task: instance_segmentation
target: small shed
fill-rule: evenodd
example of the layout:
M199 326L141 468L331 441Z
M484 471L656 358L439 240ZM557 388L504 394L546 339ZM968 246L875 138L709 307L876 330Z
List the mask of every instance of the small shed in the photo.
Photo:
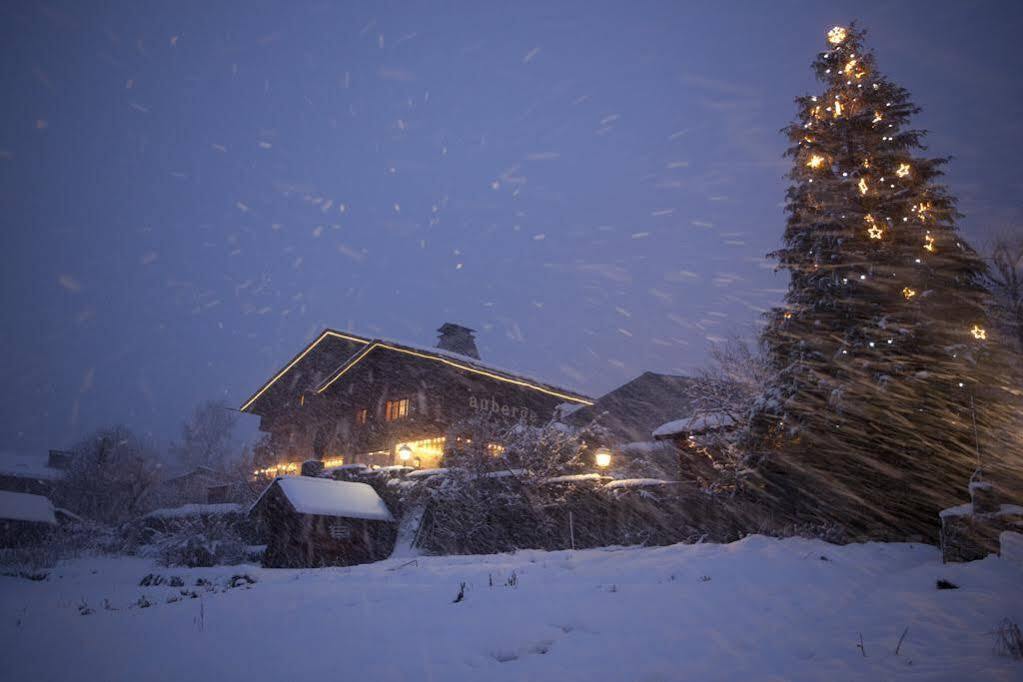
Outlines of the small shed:
M385 559L393 548L396 535L396 526L394 518L384 502L372 487L364 483L305 476L276 478L253 504L250 512L259 522L261 534L266 542L263 565L269 567L313 567L335 565L345 566Z
M36 542L44 538L49 531L56 527L57 522L52 503L47 497L33 494L7 491L0 491L0 547L11 547Z

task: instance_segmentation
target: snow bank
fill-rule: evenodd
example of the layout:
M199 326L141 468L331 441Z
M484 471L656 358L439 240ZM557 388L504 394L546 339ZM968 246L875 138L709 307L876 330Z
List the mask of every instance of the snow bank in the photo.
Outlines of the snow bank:
M727 545L708 544L451 557L408 557L346 568L278 570L244 566L197 569L164 568L141 558L94 558L62 563L42 583L0 576L0 638L6 649L4 680L169 680L245 682L354 679L393 682L409 680L583 682L782 680L1019 680L1022 664L994 653L992 631L1004 617L1023 624L1023 567L995 557L965 564L942 565L937 548L916 544L866 544L839 546L798 538L781 540L755 536ZM184 588L138 584L149 573L180 577ZM936 590L938 577L957 584L958 590ZM235 574L248 574L257 582L231 580ZM452 603L463 582L464 600ZM900 634L909 627L896 655Z
M0 491L0 519L7 520L43 523L50 524L56 524L56 520L53 505L47 497L39 495L6 491Z
M303 476L278 478L275 482L298 513L304 514L330 516L382 521L390 521L394 520L386 505L373 488L365 483L341 481Z

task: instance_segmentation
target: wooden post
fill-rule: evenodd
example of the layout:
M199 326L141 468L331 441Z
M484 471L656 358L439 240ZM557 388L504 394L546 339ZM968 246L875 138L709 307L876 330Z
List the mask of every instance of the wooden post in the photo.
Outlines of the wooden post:
M570 537L571 549L575 550L574 531L574 517L573 512L569 509L569 523Z

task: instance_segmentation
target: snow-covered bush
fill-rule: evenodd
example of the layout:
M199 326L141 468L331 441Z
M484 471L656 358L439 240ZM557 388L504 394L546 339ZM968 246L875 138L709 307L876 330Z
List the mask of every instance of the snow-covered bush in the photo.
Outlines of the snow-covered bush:
M239 564L247 560L247 543L236 520L229 515L208 515L183 518L173 524L165 526L163 531L154 531L150 542L140 550L142 554L155 557L162 565L169 566L202 567Z
M75 446L71 466L54 490L54 503L88 519L101 523L116 524L135 518L149 508L152 492L158 480L157 460L153 450L140 438L124 427L119 426L98 431Z

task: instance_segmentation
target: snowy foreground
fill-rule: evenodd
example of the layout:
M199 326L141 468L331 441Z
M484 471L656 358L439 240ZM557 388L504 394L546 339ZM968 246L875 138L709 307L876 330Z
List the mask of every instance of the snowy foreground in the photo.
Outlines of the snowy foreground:
M525 551L510 555L400 559L346 569L268 570L250 566L207 569L166 569L141 559L86 559L63 564L43 582L0 576L0 632L4 680L424 680L833 680L860 679L1023 680L1023 663L993 654L993 630L1005 616L1023 624L1023 565L994 557L972 564L943 566L935 547L905 544L871 544L840 547L803 539L777 540L756 536L731 544L550 552ZM150 573L181 578L185 587L138 585ZM936 590L939 577L961 586L959 590ZM465 585L464 601L453 603L462 581ZM901 633L909 626L898 656L894 653ZM247 574L257 581L233 580L235 574Z

